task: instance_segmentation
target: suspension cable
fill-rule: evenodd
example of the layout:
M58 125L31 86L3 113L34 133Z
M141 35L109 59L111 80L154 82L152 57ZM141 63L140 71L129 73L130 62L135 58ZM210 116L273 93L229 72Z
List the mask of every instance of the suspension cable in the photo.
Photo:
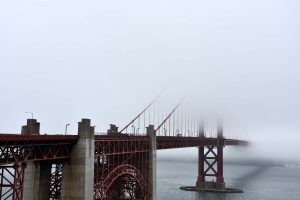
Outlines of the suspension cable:
M162 122L156 129L155 131L159 130L171 116L177 109L181 104L183 102L184 98L183 97L180 101L175 107L169 114Z
M121 129L120 133L121 133L126 129L138 119L141 115L147 111L147 109L151 107L155 102L162 94L164 91L163 91L152 101L151 102L151 103L144 109L131 121L122 129Z

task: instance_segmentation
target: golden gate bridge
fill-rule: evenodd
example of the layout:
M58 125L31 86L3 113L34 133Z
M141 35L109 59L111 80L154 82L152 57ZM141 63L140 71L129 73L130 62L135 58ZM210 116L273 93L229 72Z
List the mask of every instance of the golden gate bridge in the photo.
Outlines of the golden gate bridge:
M60 199L67 200L75 199L82 200L134 199L147 200L156 200L156 151L158 150L193 147L198 147L198 175L195 182L195 190L212 190L221 192L226 190L223 172L223 146L238 145L248 145L247 141L235 139L229 139L224 136L221 120L206 122L202 115L192 110L187 110L181 99L163 118L157 104L158 96L125 126L121 130L113 123L105 134L95 135L95 127L91 125L91 119L82 119L78 124L78 135L46 134L40 134L40 123L35 119L27 119L27 124L22 127L21 133L11 134L0 134L0 199L25 200L56 200ZM208 177L213 177L214 181L208 181Z

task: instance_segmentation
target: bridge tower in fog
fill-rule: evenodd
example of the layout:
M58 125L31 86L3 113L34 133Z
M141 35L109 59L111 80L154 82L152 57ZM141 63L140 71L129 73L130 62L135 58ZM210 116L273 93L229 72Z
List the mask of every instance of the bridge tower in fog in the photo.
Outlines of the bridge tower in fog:
M198 149L198 175L196 183L196 188L200 190L224 190L226 189L223 175L223 148L225 144L225 140L223 136L223 128L221 123L218 123L217 134L217 139L215 144L204 146L200 146ZM199 136L200 138L204 138L204 131L202 127ZM209 181L206 180L207 177L215 177L215 180ZM206 147L207 151L205 153L205 149Z

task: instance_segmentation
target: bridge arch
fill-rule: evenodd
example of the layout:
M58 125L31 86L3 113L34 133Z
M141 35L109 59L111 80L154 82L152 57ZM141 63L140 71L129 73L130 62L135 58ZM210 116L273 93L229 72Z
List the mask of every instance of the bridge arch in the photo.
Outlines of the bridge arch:
M106 177L103 181L96 183L95 188L95 199L110 199L111 193L110 195L112 188L113 190L114 185L121 185L116 182L125 181L126 181L130 184L134 184L140 188L137 188L141 191L141 195L143 198L143 200L148 200L149 196L148 187L148 185L143 174L135 167L131 165L127 164L123 164L113 169ZM131 199L130 197L127 199Z

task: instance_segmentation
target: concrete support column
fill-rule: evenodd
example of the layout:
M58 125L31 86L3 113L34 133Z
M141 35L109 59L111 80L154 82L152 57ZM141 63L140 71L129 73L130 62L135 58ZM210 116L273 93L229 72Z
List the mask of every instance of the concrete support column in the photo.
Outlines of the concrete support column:
M23 198L26 199L39 200L38 197L39 180L40 178L39 174L40 170L40 166L39 162L34 162L32 163L27 163L26 170L25 168L24 181ZM49 191L48 192L49 194Z
M95 151L94 128L90 124L90 119L82 119L82 121L78 123L78 131L79 139L75 146L73 147L70 160L63 165L62 190L62 200L93 200L94 192L93 193L94 183L94 155Z
M149 127L147 127L147 134L150 138L149 164L149 184L150 200L155 200L157 199L156 190L156 133L153 125L149 125Z
M39 177L39 178L38 197L35 199L42 200L49 200L50 196L50 190L51 172L52 164L48 162L41 162L39 168L40 168Z
M27 166L25 170L24 183L24 189L23 193L24 195L24 199L37 200L49 200L50 187L51 173L51 163L47 163L33 162L29 162L31 163L27 163ZM21 134L24 135L39 135L40 133L40 123L35 119L27 119L27 125L23 126L22 127Z

